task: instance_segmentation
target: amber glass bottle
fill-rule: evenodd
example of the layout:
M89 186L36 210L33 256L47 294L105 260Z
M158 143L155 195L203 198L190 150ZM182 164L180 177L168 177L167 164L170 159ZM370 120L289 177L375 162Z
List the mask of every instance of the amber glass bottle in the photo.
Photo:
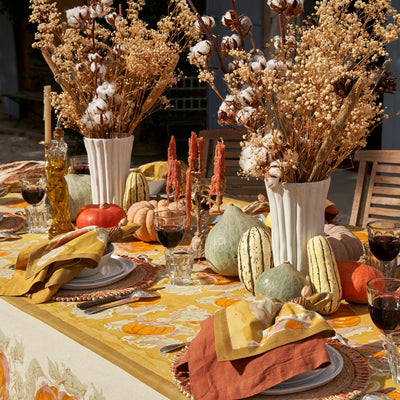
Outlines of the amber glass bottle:
M65 177L68 171L68 166L67 155L68 147L64 140L64 129L56 127L54 131L54 138L51 144L47 149L46 154L46 172L47 178L46 193L52 208L52 223L49 232L49 238L52 238L60 234L74 230L69 211L69 196L67 183Z

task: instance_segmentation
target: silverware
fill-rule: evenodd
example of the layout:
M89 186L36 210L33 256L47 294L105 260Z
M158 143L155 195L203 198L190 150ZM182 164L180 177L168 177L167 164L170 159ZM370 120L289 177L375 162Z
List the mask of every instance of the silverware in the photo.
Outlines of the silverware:
M83 310L85 314L93 314L118 306L135 302L143 299L150 298L158 298L162 297L158 294L149 291L139 290L140 291L135 291L131 293L131 294L128 298L117 301L111 304L96 306Z
M0 221L2 221L4 216L4 214L2 213L0 213Z
M337 332L335 332L335 336L332 337L332 339L336 339L337 340L344 345L354 350L355 350L363 356L367 358L372 358L373 356L373 355L367 352L360 349L356 346L351 346L344 337Z
M21 236L17 234L9 232L0 232L0 239L21 239Z
M156 266L155 265L148 257L149 256L142 254L144 255L141 255L137 256L137 259L142 260L146 262L152 266Z
M160 348L160 352L163 353L170 353L178 350L190 344L190 342L185 342L181 343L177 343L169 345L163 346L165 347Z
M106 297L93 300L89 300L78 304L76 306L80 309L84 310L95 306L109 303L130 297L134 292L138 292L139 289L135 289L133 292L129 292L121 294L114 295ZM166 288L164 287L159 287L155 288L149 289L144 289L144 291L148 291L153 292Z

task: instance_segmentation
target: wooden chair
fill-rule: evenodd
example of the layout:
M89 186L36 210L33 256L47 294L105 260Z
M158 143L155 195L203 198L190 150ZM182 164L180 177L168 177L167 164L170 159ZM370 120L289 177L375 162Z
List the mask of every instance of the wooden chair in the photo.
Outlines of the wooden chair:
M400 150L362 150L356 152L354 156L354 161L359 161L359 166L357 179L350 220L350 225L353 225L365 227L368 222L375 219L388 219L400 222ZM369 183L367 182L369 175Z
M251 202L257 200L257 196L261 193L266 197L266 192L264 180L258 180L254 178L249 179L238 175L240 170L239 161L241 150L240 142L242 141L242 134L234 129L212 129L210 130L203 130L199 131L199 137L203 137L204 141L204 157L206 168L206 176L211 177L213 170L213 158L215 145L219 138L223 138L226 147L225 152L225 172L226 184L225 193L228 197Z

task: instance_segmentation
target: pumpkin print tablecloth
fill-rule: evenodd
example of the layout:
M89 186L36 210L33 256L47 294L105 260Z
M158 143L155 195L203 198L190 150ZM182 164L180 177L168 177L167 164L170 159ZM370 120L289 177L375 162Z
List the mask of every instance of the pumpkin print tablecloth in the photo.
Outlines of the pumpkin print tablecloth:
M115 245L117 254L132 257L146 253L154 263L159 276L153 286L166 286L161 292L161 298L144 302L139 302L91 315L87 315L72 302L49 302L42 304L34 304L27 298L0 298L0 310L2 317L0 328L0 399L31 399L38 398L88 400L108 400L129 398L126 393L137 399L183 399L169 372L175 354L162 354L158 351L162 346L194 338L200 327L200 322L221 309L240 300L252 302L254 297L244 290L239 280L221 276L212 272L205 261L196 262L192 284L185 287L173 286L169 284L163 262L162 249L160 245L133 240ZM379 332L372 324L366 306L343 303L337 312L325 318L330 325L349 340L350 344L372 353L379 350ZM44 236L25 234L21 240L0 242L0 285L13 276L13 266L20 250ZM0 211L15 212L22 204L18 195L13 194L0 199ZM396 385L384 375L372 373L368 391ZM400 399L400 387L388 394L392 399Z

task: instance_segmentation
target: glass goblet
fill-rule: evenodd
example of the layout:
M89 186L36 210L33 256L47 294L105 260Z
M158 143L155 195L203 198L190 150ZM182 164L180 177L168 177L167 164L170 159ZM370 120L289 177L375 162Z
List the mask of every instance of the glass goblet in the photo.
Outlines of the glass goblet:
M154 212L154 224L157 237L159 241L162 245L168 249L176 247L182 240L185 232L186 218L186 212L181 210L174 210L166 209Z
M46 185L46 178L45 174L24 174L19 176L19 183L21 191L22 196L26 202L36 207L41 201L44 198Z
M386 277L393 277L395 266L393 260L397 259L400 249L400 223L394 222L387 220L377 220L368 223L367 226L369 246L371 252L382 264L382 270Z
M367 284L367 292L369 313L373 322L378 329L380 329L384 336L383 345L384 349L386 349L385 340L385 335L389 334L400 327L400 279L390 278L376 278L371 280ZM390 373L390 368L386 355L382 356L374 356L370 361L371 367L379 371L386 373Z

